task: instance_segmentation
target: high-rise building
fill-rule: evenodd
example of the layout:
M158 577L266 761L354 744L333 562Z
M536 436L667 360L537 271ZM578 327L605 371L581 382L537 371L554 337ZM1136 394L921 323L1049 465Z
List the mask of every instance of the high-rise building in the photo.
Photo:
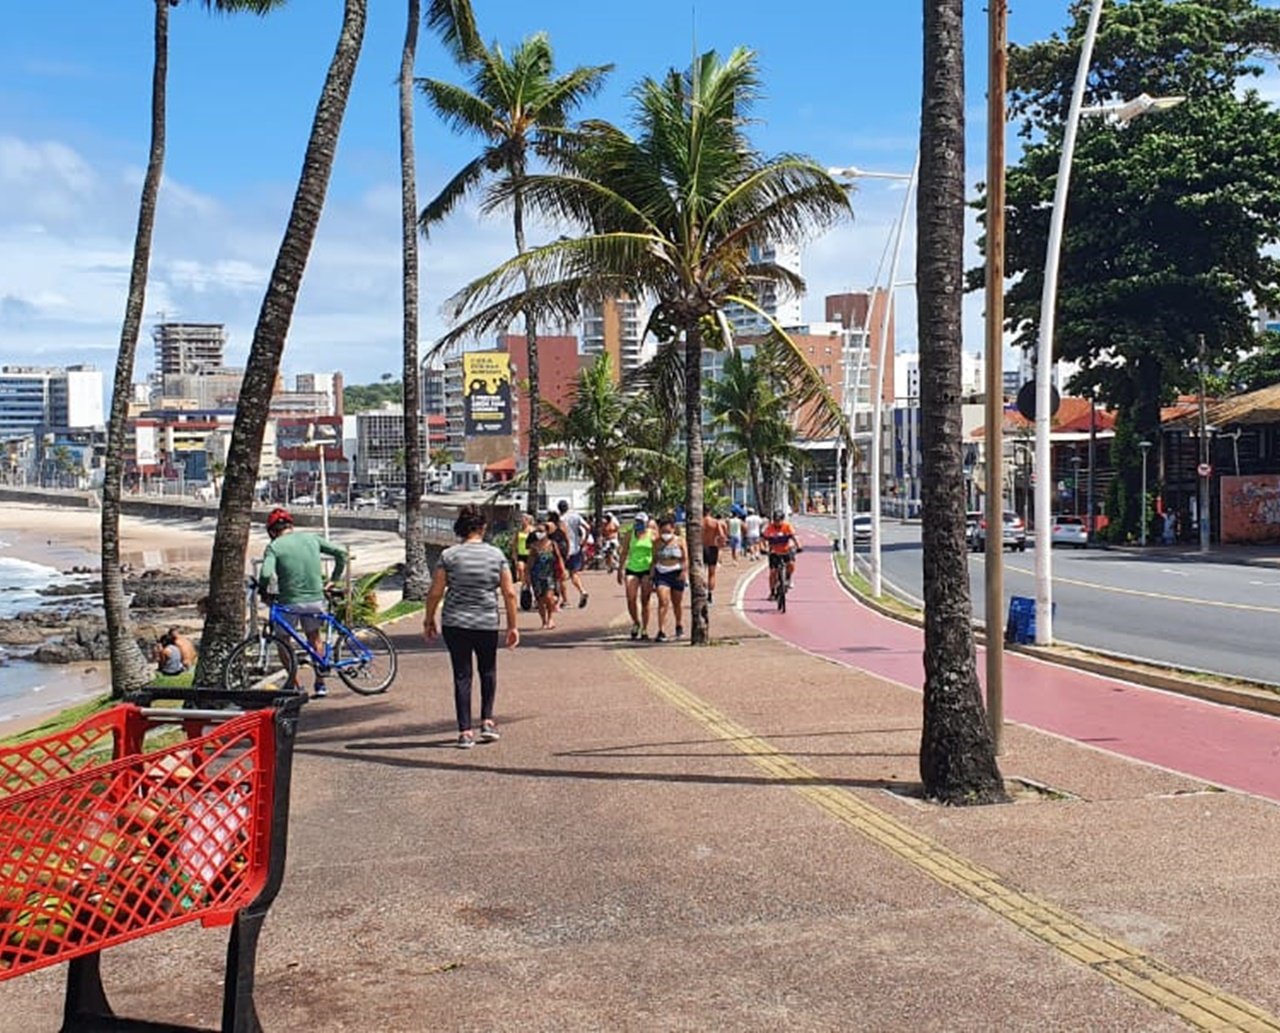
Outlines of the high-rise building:
M870 403L873 395L877 369L886 348L886 341L894 341L894 316L890 312L887 326L882 330L888 294L882 289L871 291L852 292L826 296L825 302L826 320L843 326L845 340L844 377L839 398L844 409L857 412L856 426L859 431L870 430ZM883 402L891 405L895 396L894 362L890 359L885 366L881 396Z
M624 297L610 297L601 301L584 303L582 315L582 354L593 358L601 354L610 354L615 378L620 378L641 365L645 314L641 303Z
M155 348L155 370L160 376L197 373L223 366L223 356L227 337L223 324L207 323L164 323L156 324L153 333Z
M0 367L0 440L34 435L39 427L64 428L87 428L103 426L102 373L90 366L75 365L63 368L12 366Z
M445 370L438 360L430 359L422 363L420 381L420 399L422 412L426 415L435 416L444 416L446 409Z
M785 329L799 325L802 321L801 296L769 282L759 288L757 299L760 308ZM774 264L799 275L801 271L801 253L799 247L789 244L770 244L750 247L748 259L751 264ZM770 331L769 323L758 313L737 304L725 306L725 314L737 335L761 335Z

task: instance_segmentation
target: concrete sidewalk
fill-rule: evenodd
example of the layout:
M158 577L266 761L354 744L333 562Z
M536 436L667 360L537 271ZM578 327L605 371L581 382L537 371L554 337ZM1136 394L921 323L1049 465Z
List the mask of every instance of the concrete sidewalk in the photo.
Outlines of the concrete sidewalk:
M603 575L588 575L591 606L562 613L559 630L545 634L524 614L525 644L500 658L500 743L457 751L446 655L422 645L415 620L392 629L403 652L400 678L383 699L338 695L306 707L295 768L289 873L266 927L258 967L257 1003L266 1030L1140 1030L1280 1028L1275 914L1280 903L1280 827L1273 804L1062 739L1012 725L1001 767L1020 792L1011 806L944 810L917 797L920 694L908 687L807 655L755 630L728 609L730 580L759 565L724 568L712 620L718 644L705 650L630 643L618 587ZM211 1024L218 1014L224 935L187 926L104 954L104 978L118 1012L159 1021ZM0 984L0 1033L58 1029L63 968Z

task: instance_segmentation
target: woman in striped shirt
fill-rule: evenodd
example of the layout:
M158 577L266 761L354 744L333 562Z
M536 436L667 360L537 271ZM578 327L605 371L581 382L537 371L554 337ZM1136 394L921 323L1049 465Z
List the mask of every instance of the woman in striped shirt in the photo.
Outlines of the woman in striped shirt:
M428 643L437 637L436 611L444 601L439 628L451 658L459 739L456 746L466 749L474 746L476 739L472 724L473 655L479 675L481 692L481 741L491 742L500 738L493 716L497 685L496 662L499 632L498 596L500 592L506 612L506 647L515 648L519 642L516 592L507 559L499 549L484 542L486 519L479 507L464 506L453 527L462 543L445 550L436 569L425 604L423 632Z

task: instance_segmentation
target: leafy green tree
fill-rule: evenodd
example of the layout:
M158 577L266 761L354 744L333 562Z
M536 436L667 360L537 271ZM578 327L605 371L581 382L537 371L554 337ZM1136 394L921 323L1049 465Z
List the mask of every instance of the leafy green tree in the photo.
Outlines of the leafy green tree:
M921 116L916 287L919 310L923 574L925 649L924 719L920 749L920 773L927 796L952 804L982 803L1004 799L1004 789L984 711L977 674L965 537L965 504L961 408L962 296L964 284L965 164L963 0L925 0L924 85Z
M144 309L155 218L166 150L168 44L170 11L178 0L152 0L155 9L149 157L142 188L124 315L115 368L107 431L100 528L104 614L109 646L113 695L119 695L148 683L151 667L139 648L129 617L120 562L119 526L128 413L137 346ZM200 0L204 9L227 13L241 11L263 14L282 4L283 0Z
M386 405L404 405L403 383L397 379L364 385L344 385L343 398L344 412L356 412L380 408Z
M208 610L194 684L219 685L223 664L242 634L243 582L255 488L269 408L300 286L324 205L340 131L363 42L367 16L367 0L346 0L337 42L322 88L311 128L293 204L253 334L227 456L225 477L211 559Z
M1260 336L1257 348L1231 363L1219 379L1219 383L1210 386L1209 391L1218 395L1236 392L1249 392L1280 383L1280 332L1268 331Z
M686 73L672 69L662 80L646 79L636 88L636 136L604 123L592 123L571 143L569 173L525 179L521 197L552 218L577 223L588 232L530 250L464 288L455 299L457 313L467 317L445 340L502 324L517 310L563 322L576 317L583 297L624 296L657 300L649 329L659 337L663 362L679 362L683 376L687 528L691 558L691 645L709 642L705 576L701 560L701 521L703 513L702 348L731 345L724 309L735 302L759 313L758 288L771 283L783 290L803 290L803 281L788 269L752 259L752 248L802 239L848 215L849 202L842 188L813 160L789 155L766 160L753 148L746 133L750 110L761 89L754 54L741 48L723 60L713 51L700 56ZM789 355L797 380L821 385L821 380L794 347ZM838 407L826 397L827 412L839 424Z
M532 157L555 158L569 114L600 90L612 65L579 67L565 74L555 75L552 45L544 32L525 38L508 59L498 45L483 47L464 56L473 71L469 89L436 79L421 79L419 84L430 105L453 130L485 141L482 152L464 166L423 210L420 221L423 231L442 220L488 178L492 181L485 200L487 210L508 202L511 207L517 255L526 253L525 186ZM529 416L528 457L526 484L532 510L540 499L541 403L536 314L527 309L523 315L527 349Z
M1269 248L1280 239L1280 113L1245 84L1261 70L1260 58L1280 50L1280 11L1249 0L1133 0L1105 7L1085 103L1097 105L1142 94L1186 97L1182 105L1120 125L1086 118L1077 141L1062 253L1055 355L1082 364L1072 389L1098 388L1100 397L1128 414L1138 437L1155 439L1161 403L1179 389L1196 390L1198 337L1204 335L1211 367L1254 344L1250 300L1273 307L1280 298L1280 262ZM1007 314L1018 343L1031 350L1036 342L1046 244L1062 136L1088 5L1077 2L1067 34L1010 51L1011 104L1027 142L1022 157L1008 176ZM1139 462L1123 457L1124 496L1138 498ZM1135 532L1138 513L1131 506L1117 517L1123 534Z

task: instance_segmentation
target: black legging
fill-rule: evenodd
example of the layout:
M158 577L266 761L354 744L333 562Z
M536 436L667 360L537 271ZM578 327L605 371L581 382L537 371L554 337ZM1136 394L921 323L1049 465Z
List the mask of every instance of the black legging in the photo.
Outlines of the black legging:
M481 719L485 721L492 719L496 690L496 661L499 632L495 630L479 630L448 626L443 626L442 636L450 655L453 673L455 704L459 732L472 729L472 685L473 681L472 654L475 654L475 665L479 672L481 693Z

